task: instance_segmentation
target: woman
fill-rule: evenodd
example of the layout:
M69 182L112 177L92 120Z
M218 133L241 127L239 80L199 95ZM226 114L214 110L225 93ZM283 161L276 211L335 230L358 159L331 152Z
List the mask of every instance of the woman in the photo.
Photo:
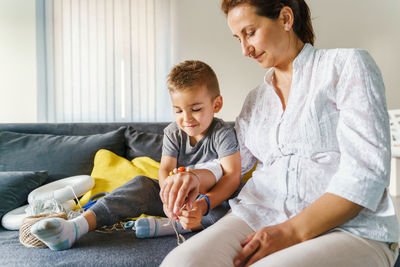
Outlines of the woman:
M241 44L243 55L254 59L267 70L263 83L249 93L236 123L236 128L242 156L242 173L246 172L258 161L257 168L236 199L230 201L232 211L214 225L193 237L170 253L163 262L164 266L311 266L392 266L397 256L398 227L394 208L386 188L389 184L390 156L389 126L382 78L379 69L366 51L354 49L317 50L312 46L314 39L309 9L304 0L223 0L222 7L233 35Z

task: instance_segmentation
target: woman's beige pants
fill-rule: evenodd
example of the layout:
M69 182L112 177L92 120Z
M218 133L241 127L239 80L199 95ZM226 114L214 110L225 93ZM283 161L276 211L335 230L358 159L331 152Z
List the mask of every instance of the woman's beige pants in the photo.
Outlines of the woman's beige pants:
M310 267L315 266L332 267L345 266L354 267L358 266L363 267L378 267L393 266L398 254L398 249L396 245L390 246L386 243L364 239L343 231L333 231L315 238L269 255L255 263L251 266L257 266L270 267L274 266L285 267ZM220 267L227 266L233 266L233 259L241 249L240 242L253 232L251 228L242 219L231 213L229 213L215 224L192 237L169 253L160 266L176 267L181 266L209 267L212 266Z

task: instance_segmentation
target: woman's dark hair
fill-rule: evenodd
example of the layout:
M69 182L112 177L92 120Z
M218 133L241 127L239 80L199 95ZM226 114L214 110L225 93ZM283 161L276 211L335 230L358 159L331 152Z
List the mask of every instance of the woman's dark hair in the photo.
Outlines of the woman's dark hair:
M235 7L242 4L248 4L255 7L257 15L266 17L272 19L277 19L281 10L285 5L291 8L294 15L293 29L298 38L303 42L306 43L314 44L314 33L311 21L310 14L310 10L308 6L304 0L222 0L221 10L227 15L230 10Z

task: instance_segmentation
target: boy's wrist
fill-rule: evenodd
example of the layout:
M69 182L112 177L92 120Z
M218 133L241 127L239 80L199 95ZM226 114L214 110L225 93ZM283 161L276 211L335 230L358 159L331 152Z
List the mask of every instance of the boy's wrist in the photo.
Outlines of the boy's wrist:
M200 200L199 198L201 213L203 216L209 215L208 214L210 210L210 204L208 196L204 195L200 195Z
M159 184L160 188L163 188L165 185L165 181L166 181L168 177L164 177L164 178L159 177Z
M198 182L200 186L200 178L198 174L193 170L189 169L188 172L194 176L194 178L195 176L198 181Z
M201 213L202 217L207 211L207 206L208 208L206 200L203 198L198 200L199 206Z

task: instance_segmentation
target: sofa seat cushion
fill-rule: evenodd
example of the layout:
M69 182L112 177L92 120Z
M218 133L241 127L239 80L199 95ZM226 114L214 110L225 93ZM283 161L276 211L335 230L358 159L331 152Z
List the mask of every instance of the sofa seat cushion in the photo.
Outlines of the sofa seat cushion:
M37 172L0 172L0 219L8 212L23 205L27 201L27 197L30 192L43 184L47 180L48 176L46 171L41 171Z
M126 127L122 127L117 130L102 134L98 134L85 136L76 136L41 134L29 134L10 132L6 131L0 132L0 171L20 171L47 170L49 177L48 182L67 177L84 174L89 175L93 168L93 161L95 153L102 148L109 150L121 156L125 156L125 141L124 134Z
M18 231L5 231L0 229L0 262L2 267L63 266L126 266L149 267L156 267L160 265L163 259L171 250L177 246L177 240L175 235L156 238L142 239L136 238L134 231L128 230L109 233L101 233L94 231L89 233L77 241L71 249L62 251L53 251L49 249L28 248L19 243L18 235ZM194 233L184 234L186 239L194 235Z

